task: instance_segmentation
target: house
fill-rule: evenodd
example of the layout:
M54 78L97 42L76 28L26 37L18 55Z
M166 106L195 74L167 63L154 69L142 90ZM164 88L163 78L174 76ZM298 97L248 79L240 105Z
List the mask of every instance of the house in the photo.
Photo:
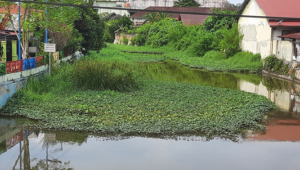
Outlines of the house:
M167 11L171 11L189 12L202 13L211 13L213 12L213 8L201 7L155 7L151 6L151 7L146 8L146 10L158 10L164 12L165 12L170 15L171 18L175 18L178 20L182 21L184 25L193 25L202 24L206 19L209 15L198 15L188 14L172 13ZM146 19L144 16L147 14L151 13L150 12L140 11L130 16L131 20L133 21L135 26L142 25Z
M296 59L295 53L296 55L300 49L298 42L300 42L299 39L292 40L287 37L282 36L295 33L300 32L300 20L282 20L276 19L256 18L240 17L238 22L241 32L244 36L241 43L241 47L243 51L249 51L253 53L260 53L263 58L273 54L279 58L288 61L293 61L293 55ZM245 0L239 13L243 15L268 16L279 17L300 18L299 12L300 6L299 0Z
M94 2L94 6L108 7L112 7L129 8L130 6L128 2L127 4L128 0L97 0ZM111 9L107 9L99 8L98 11L99 15L101 13L113 13L121 15L121 16L126 15L126 16L129 15L129 12L126 10Z
M154 6L159 7L157 6L164 7L172 7L174 6L174 2L179 0L128 0L129 5L135 9L144 9L150 6ZM212 8L216 7L217 8L221 8L226 6L226 4L228 4L227 0L194 0L197 2L202 6L200 7L208 7Z
M18 44L18 30L15 32L14 28L17 29L19 25L19 19L18 21L19 12L17 3L9 6L0 8L0 39L1 43L0 54L1 61L13 61L18 60L18 47L17 49ZM32 47L28 47L29 55L34 57L37 52L38 46L36 42L36 39L32 38L29 43ZM21 5L20 10L21 22L25 12L25 10ZM9 21L9 19L7 13L8 13L8 9L9 9L11 16L12 14L13 26ZM33 33L30 33L30 36L33 37ZM21 28L22 30L22 26L21 24ZM35 45L31 44L35 43Z

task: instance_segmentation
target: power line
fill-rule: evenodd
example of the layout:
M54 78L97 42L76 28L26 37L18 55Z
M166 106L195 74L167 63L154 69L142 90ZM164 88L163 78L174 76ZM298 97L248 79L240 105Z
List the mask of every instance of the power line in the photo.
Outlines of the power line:
M201 15L220 16L229 17L233 17L240 18L238 17L257 18L262 18L278 20L285 20L296 21L300 21L300 18L289 17L271 16L263 16L245 15L241 15L223 14L207 13L189 12L172 11L154 10L156 9L151 10L141 9L133 9L114 7L93 6L83 5L68 4L62 3L43 2L30 1L18 0L17 0L2 0L0 1L16 2L27 3L31 3L47 5L63 6L67 6L70 7L70 6L75 7L85 8L104 9L125 10L128 10L134 12L141 12L139 11L148 12L164 12L178 14L184 14Z

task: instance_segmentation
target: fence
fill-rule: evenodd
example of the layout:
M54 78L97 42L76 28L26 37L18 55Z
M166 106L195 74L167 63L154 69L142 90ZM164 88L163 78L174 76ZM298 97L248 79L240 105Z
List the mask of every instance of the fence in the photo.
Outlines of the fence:
M20 60L16 61L7 61L6 64L6 74L17 72L19 72L23 70L23 60Z
M0 61L0 75L2 75L19 72L27 70L41 66L46 64L45 63L44 56L40 56L38 57L21 60L15 61L8 61L6 62Z

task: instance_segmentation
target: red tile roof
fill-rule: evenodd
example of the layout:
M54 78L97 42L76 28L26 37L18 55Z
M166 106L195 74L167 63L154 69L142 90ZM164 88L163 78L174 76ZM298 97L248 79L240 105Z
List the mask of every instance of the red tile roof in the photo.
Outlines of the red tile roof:
M16 35L16 33L14 32L10 32L0 31L0 34L9 35Z
M298 18L300 17L299 13L300 5L300 1L298 0L256 0L256 1L258 4L260 6L267 16L284 17L291 17Z
M294 33L280 36L277 37L285 38L296 39L300 39L300 32L298 33Z
M184 25L194 25L201 24L205 21L208 16L206 15L198 15L184 14L180 14L181 18L181 22L182 21Z
M18 5L14 4L9 6L10 10L10 13L13 14L18 14ZM3 14L8 12L8 7L1 7L0 10L0 14ZM24 13L24 9L21 5L20 10L21 8L21 13Z
M190 24L194 25L198 24L202 24L208 16L209 15L199 15L187 14L169 13L166 11L177 11L184 12L207 13L211 13L213 12L213 8L201 7L149 7L145 9L148 10L160 10L163 12L165 12L172 15L171 18L180 18L184 25L190 25ZM151 13L149 12L141 11L131 15L131 18L141 18L145 15ZM232 10L231 8L230 10Z
M269 21L269 23L271 27L277 26L281 26L296 27L300 27L300 22L294 21L295 22L291 21L282 21L282 22L278 24L278 21Z

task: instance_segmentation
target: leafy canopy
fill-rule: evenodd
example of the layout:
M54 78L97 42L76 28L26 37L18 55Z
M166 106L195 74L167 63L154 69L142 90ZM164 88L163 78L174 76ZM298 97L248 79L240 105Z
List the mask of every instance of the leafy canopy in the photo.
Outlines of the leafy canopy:
M215 32L225 26L226 26L230 29L232 26L236 21L234 17L228 17L230 16L225 17L221 16L209 16L203 23L203 24L205 27L205 29L211 32ZM214 8L213 13L218 14L226 14L233 15L237 14L237 11L225 10Z
M174 7L198 7L201 5L199 3L194 0L179 0L174 2Z

